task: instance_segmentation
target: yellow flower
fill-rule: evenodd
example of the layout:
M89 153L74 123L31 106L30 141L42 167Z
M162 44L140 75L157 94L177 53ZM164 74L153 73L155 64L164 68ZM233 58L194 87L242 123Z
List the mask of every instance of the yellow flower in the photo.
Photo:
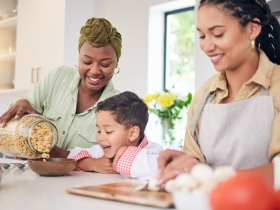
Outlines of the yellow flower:
M169 107L173 105L176 98L177 97L173 94L169 93L165 93L161 94L156 100L157 100L157 104L158 103L164 108L165 108Z
M147 106L149 106L149 105L152 101L158 97L158 94L146 94L143 98L143 99Z

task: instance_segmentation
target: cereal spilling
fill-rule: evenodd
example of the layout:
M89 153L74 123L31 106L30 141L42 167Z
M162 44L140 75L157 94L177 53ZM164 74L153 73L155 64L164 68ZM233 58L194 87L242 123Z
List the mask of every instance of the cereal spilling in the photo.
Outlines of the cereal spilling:
M55 126L49 122L43 117L39 115L27 115L19 120L12 118L4 128L0 128L0 152L6 155L17 157L28 158L37 158L41 157L45 159L49 158L49 153L52 148L56 145L57 137L57 132Z

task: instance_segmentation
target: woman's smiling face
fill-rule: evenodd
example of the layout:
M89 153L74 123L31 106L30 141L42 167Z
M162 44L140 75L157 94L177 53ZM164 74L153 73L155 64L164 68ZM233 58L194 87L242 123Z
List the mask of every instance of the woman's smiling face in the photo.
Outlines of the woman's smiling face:
M115 52L111 45L108 44L105 46L97 48L93 47L87 40L82 46L80 50L78 67L81 80L81 84L83 88L89 91L96 92L100 91L104 87L106 86L109 81L113 76L114 70L117 66L117 57Z
M229 71L233 71L237 69L242 67L246 61L248 55L252 54L251 45L250 34L248 29L248 25L243 29L238 20L225 12L216 6L208 5L203 5L198 11L198 15L197 28L200 38L200 47L209 57L214 65L215 69L220 72Z

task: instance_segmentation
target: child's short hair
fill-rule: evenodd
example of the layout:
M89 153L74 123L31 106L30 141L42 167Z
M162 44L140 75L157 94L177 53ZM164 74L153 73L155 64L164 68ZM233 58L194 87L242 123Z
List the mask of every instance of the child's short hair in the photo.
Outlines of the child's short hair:
M140 129L140 137L142 137L144 133L144 131L148 121L148 108L144 101L138 97L135 93L128 91L124 92L106 99L102 101L97 104L96 113L102 110L103 111L110 111L114 117L114 118L119 124L124 125L126 129L128 129L134 126L138 126Z

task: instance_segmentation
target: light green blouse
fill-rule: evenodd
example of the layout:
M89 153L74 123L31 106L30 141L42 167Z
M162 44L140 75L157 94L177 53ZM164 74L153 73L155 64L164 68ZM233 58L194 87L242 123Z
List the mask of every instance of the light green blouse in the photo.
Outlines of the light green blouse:
M111 80L109 82L106 86L100 98L97 103L82 113L78 114L75 114L78 94L78 85L80 80L80 76L77 69L64 66L60 66L52 71L33 87L34 88L24 95L23 98L27 99L38 113L39 114L45 117L56 126L59 136L57 146L63 149L70 150L77 146L79 147L86 148L90 147L96 144L96 136L97 132L96 125L96 117L95 110L98 102L114 95L121 93L115 89Z

